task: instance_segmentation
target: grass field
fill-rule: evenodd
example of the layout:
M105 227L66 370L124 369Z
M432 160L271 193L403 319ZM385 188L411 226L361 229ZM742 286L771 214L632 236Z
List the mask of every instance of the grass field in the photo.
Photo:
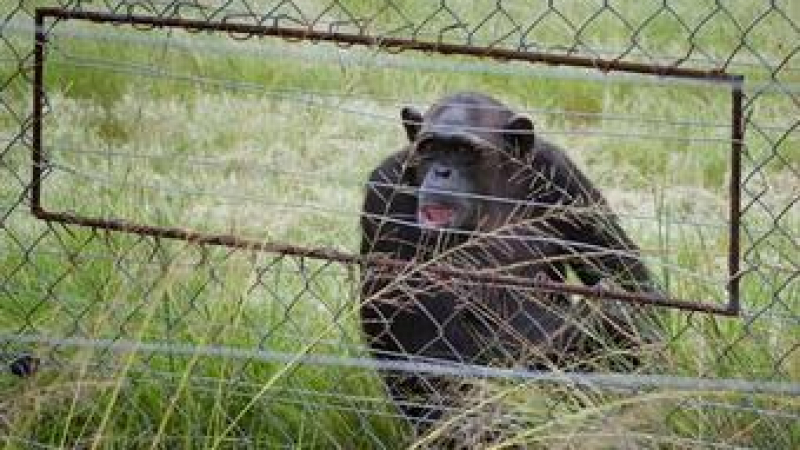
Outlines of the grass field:
M358 239L357 221L365 177L377 162L404 144L398 110L407 103L423 107L449 92L484 91L531 115L541 135L561 145L602 188L668 291L679 298L725 302L731 98L726 86L420 54L389 55L366 49L255 39L240 41L223 36L67 22L56 25L47 64L48 105L43 138L52 164L43 188L43 202L49 210L241 236L255 240L356 251ZM15 74L24 66L0 65L3 108L16 114L0 114L0 133L10 144L2 157L0 252L0 357L33 351L45 361L38 375L27 380L0 374L0 440L6 448L394 448L428 443L410 439L408 428L385 398L375 371L344 364L296 364L295 356L326 355L353 362L364 356L357 321L357 275L342 265L40 222L20 203L29 175L29 148L13 141L30 107L30 85ZM671 339L661 375L787 382L800 383L800 284L797 277L797 242L800 230L796 91L781 91L800 82L796 59L798 5L780 1L770 15L758 2L731 2L718 14L719 2L680 0L661 10L658 2L616 2L579 33L581 41L610 49L628 47L636 29L638 49L642 54L680 54L687 47L685 23L704 26L692 37L698 60L738 55L732 68L748 77L744 247L751 270L742 283L745 318L726 319L677 311L663 312ZM547 448L800 448L800 398L768 393L744 394L731 390L644 389L633 395L555 384L471 380L481 394L474 409L436 431L482 425L506 431L508 444ZM0 34L5 40L3 62L19 57L7 48L29 49L29 22L24 14L1 5L0 16L15 19ZM575 30L550 13L530 41L556 47L575 42ZM387 12L373 19L383 29L398 29L404 22L432 16L438 2L415 1L405 4L406 18ZM489 14L496 2L450 1L470 24ZM478 41L498 41L510 19L497 14L474 34ZM593 2L560 5L558 12L572 21L593 15ZM367 14L382 2L350 1L334 17ZM523 1L507 2L510 18L533 14ZM308 1L299 6L320 13L325 2ZM736 47L745 28L750 52ZM633 28L620 25L613 12L621 12ZM441 26L438 14L425 31Z

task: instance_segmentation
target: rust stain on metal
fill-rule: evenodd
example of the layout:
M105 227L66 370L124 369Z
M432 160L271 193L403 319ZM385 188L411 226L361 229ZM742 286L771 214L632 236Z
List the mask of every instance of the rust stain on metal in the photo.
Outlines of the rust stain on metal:
M383 268L388 275L431 274L450 280L568 293L599 299L614 300L736 317L740 310L739 301L740 201L741 155L744 135L742 77L717 70L707 71L672 66L654 65L616 60L608 60L495 48L480 47L396 38L319 31L305 28L288 28L163 17L67 10L59 8L37 8L35 20L35 33L33 99L33 133L31 207L32 214L41 220L155 237L181 240L196 244L221 246L336 262L348 265L369 265ZM558 65L591 68L607 72L616 71L729 83L732 87L732 145L731 149L729 279L727 287L730 302L726 304L692 301L647 294L524 278L492 272L471 271L438 265L423 264L377 257L365 257L326 248L310 248L243 238L233 235L204 233L182 228L154 226L113 219L91 218L68 213L46 211L41 200L43 169L47 163L41 143L46 37L44 26L47 17L65 20L73 19L104 23L168 27L231 33L252 36L263 36L370 46L386 49L411 50Z

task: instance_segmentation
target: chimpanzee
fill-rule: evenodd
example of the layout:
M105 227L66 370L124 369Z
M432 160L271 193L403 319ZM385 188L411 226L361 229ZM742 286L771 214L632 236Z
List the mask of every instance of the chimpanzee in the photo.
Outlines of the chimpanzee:
M388 157L371 173L363 206L361 254L371 261L381 257L409 262L407 270L393 272L377 263L363 265L360 312L363 329L376 358L410 361L439 361L537 369L590 370L605 362L605 368L628 369L638 363L637 348L656 339L657 326L651 324L652 314L638 307L572 298L565 294L442 276L431 267L474 273L517 277L552 282L565 282L571 274L585 285L658 294L656 283L602 195L561 149L536 135L531 120L486 95L463 92L440 100L423 115L411 108L402 109L402 120L410 143L403 150ZM438 418L453 399L450 380L414 372L387 371L383 375L400 408L417 426Z

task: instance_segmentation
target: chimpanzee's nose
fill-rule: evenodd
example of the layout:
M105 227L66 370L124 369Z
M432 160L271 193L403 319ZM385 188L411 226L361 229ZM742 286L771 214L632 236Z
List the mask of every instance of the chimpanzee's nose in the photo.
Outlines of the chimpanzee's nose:
M439 168L435 169L435 175L440 178L449 178L451 174L451 169L447 168Z

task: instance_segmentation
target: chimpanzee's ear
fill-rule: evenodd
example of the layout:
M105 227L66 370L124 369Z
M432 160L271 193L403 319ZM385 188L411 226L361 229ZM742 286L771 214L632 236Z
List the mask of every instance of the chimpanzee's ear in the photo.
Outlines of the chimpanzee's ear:
M412 107L404 107L401 112L401 115L403 122L409 141L413 142L415 140L423 122L423 117L421 113Z
M522 157L533 147L535 139L534 132L534 126L530 118L524 115L518 114L512 117L506 124L504 138L514 152L517 157Z

